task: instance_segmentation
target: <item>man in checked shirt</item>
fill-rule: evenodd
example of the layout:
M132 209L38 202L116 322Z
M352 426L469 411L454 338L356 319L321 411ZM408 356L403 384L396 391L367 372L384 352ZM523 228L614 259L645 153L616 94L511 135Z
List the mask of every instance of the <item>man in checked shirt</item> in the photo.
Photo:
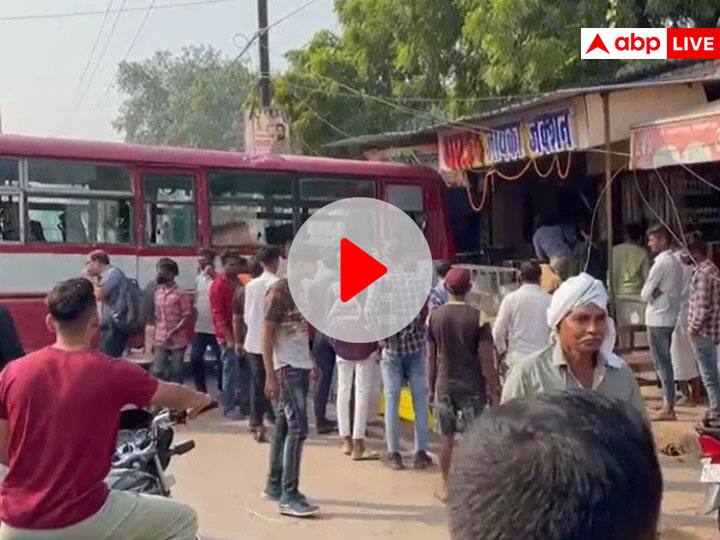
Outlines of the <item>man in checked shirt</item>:
M433 463L427 453L429 433L428 426L428 398L425 323L428 311L426 302L420 312L416 314L411 323L398 333L380 342L382 348L381 367L385 397L385 422L388 453L386 459L388 467L395 470L405 469L400 452L399 409L400 393L405 380L409 382L415 417L415 448L414 469L424 469ZM365 311L366 319L380 322L381 326L392 326L397 319L413 315L414 301L422 284L412 271L416 261L404 260L401 246L388 246L388 257L391 261L389 277L382 286L369 289Z
M698 240L690 244L688 248L691 256L697 265L692 278L690 293L688 321L688 331L693 349L699 365L702 379L708 393L710 409L713 413L720 414L720 378L717 362L717 346L720 341L720 272L717 267L708 257L708 247L705 242Z

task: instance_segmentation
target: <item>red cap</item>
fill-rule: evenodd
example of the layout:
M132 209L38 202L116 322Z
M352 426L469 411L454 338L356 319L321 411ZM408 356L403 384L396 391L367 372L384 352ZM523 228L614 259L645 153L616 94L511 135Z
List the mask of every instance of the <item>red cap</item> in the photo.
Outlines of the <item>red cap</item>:
M468 270L461 268L453 268L445 275L445 287L450 294L457 296L465 295L471 288L471 275Z

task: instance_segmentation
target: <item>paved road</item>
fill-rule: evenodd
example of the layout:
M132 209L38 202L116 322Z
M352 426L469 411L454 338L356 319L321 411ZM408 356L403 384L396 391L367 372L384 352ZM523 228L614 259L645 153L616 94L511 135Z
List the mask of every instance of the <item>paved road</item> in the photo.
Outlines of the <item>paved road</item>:
M425 472L408 471L392 472L375 462L355 463L341 454L336 439L312 437L308 442L303 460L301 489L322 507L322 518L310 522L277 516L276 505L259 499L266 473L268 446L255 443L247 431L245 422L227 422L214 412L187 428L179 428L179 440L191 435L197 442L196 451L175 460L172 468L178 480L174 496L196 507L201 521L201 531L205 540L285 540L292 538L359 540L407 539L416 540L447 540L445 509L431 496L438 483L438 469ZM696 484L698 463L682 459L662 458L666 491L664 506L662 538L670 540L701 540L718 538L711 518L697 516L695 509L702 503L702 487ZM381 449L381 440L373 441L374 448Z

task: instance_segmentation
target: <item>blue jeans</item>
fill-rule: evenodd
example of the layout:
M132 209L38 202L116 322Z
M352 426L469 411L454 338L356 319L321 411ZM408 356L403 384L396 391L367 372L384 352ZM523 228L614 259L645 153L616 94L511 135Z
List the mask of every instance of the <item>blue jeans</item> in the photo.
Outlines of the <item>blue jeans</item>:
M647 327L648 344L653 362L662 386L663 400L666 407L674 408L675 404L675 387L674 372L670 353L671 347L672 335L674 328L670 327Z
M196 390L205 393L207 392L205 369L205 351L209 346L218 363L221 361L222 354L214 334L202 333L196 333L191 348L191 363ZM222 368L218 372L218 390L222 390Z
M336 355L328 337L318 332L313 342L313 352L321 372L321 375L315 386L314 397L314 409L316 421L320 422L326 420L327 402L328 402L336 361Z
M184 367L183 363L185 351L185 348L171 350L158 345L156 345L155 356L151 371L154 376L159 379L164 381L173 382L179 384L183 384L184 380Z
M696 356L700 370L701 377L708 393L709 405L711 410L720 412L720 376L718 371L717 356L717 347L713 340L705 336L691 335L690 338L691 344Z
M383 349L381 366L385 396L385 418L386 434L388 453L399 453L400 449L399 418L399 406L400 394L404 380L408 381L410 387L415 417L415 452L427 450L429 434L428 425L428 393L425 356L423 352L402 355Z
M274 422L275 417L272 405L265 394L266 372L264 367L262 355L246 352L246 358L251 374L250 396L251 400L250 407L251 407L250 420L249 424L251 428L255 428L263 426L264 422L263 418L267 415L268 419Z
M100 342L100 351L108 356L115 358L120 358L123 356L127 343L129 339L129 335L121 331L113 326L112 323L106 324L101 327Z
M279 392L276 413L276 422L271 442L270 455L270 467L267 483L267 492L274 492L281 491L281 502L288 502L298 495L300 467L303 446L308 434L307 398L309 390L310 370L289 367L285 367L275 372L278 378Z
M242 414L249 414L250 408L250 377L248 365L245 357L240 357L223 343L222 348L223 370L222 368L223 388L223 409L224 415L234 410L238 402L238 385L240 394L240 406Z

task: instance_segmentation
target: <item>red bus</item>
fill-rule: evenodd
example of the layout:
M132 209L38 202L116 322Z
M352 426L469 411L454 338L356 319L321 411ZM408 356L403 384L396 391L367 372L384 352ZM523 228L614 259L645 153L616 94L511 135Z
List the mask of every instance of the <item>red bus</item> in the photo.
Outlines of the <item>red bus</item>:
M318 208L345 197L371 197L385 200L404 210L423 227L434 259L450 259L454 251L444 200L444 185L438 174L430 169L397 164L295 156L253 156L230 152L158 147L115 143L0 135L0 299L13 313L23 343L29 351L49 343L50 337L42 322L45 311L42 298L57 281L81 274L88 252L99 247L110 253L112 262L143 286L154 277L156 260L163 255L174 258L180 266L180 286L193 288L197 250L201 247L225 248L233 245L251 250L261 244L287 245L304 220Z

